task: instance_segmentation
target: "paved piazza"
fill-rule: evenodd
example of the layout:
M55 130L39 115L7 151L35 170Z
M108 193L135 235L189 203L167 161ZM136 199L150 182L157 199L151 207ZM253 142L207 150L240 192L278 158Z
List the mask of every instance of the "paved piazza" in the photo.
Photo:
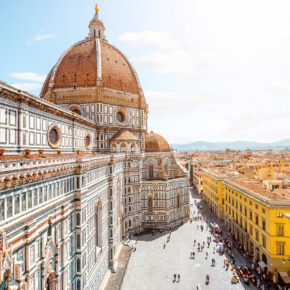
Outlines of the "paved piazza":
M170 243L166 243L168 234L148 235L137 238L136 251L132 253L124 278L121 290L146 289L156 289L160 290L177 289L197 289L197 284L203 289L255 289L252 285L248 287L240 283L231 285L232 271L226 271L223 265L225 256L221 256L218 254L213 254L213 249L214 245L212 241L209 249L205 246L203 252L197 252L197 246L193 248L193 242L195 238L200 243L207 240L210 231L197 231L197 225L206 225L205 221L188 223L171 233ZM182 275L179 283L173 283L173 273ZM191 210L196 212L197 210L194 200L201 201L196 198L191 198ZM205 277L208 273L210 277L210 284L205 286ZM190 251L195 251L195 260L189 259ZM241 257L236 254L235 257L238 265L242 263ZM211 260L214 256L216 260L216 266L211 268ZM209 259L205 259L207 250L209 253ZM162 249L165 242L166 248Z

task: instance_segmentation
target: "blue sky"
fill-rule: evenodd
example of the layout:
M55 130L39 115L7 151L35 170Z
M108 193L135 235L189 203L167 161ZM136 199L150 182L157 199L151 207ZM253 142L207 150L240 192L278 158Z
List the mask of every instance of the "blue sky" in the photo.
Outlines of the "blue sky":
M99 14L105 25L107 39L123 51L133 63L139 76L150 109L149 129L161 134L171 142L188 142L197 140L220 141L249 140L270 142L290 137L290 19L288 15L290 4L288 0L218 0L98 0L100 10ZM1 45L0 50L0 79L38 95L43 80L63 52L74 43L84 38L88 32L88 24L94 13L95 1L87 0L38 1L34 0L19 1L2 1L0 12Z

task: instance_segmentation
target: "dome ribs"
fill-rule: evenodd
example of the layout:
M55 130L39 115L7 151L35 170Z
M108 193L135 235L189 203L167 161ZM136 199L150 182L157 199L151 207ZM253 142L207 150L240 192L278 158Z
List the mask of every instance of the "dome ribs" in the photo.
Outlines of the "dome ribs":
M76 87L93 86L96 84L97 74L97 62L95 52L95 43L92 39L72 47L67 53L59 65L58 69L55 76L54 87L57 88L74 87L74 84Z

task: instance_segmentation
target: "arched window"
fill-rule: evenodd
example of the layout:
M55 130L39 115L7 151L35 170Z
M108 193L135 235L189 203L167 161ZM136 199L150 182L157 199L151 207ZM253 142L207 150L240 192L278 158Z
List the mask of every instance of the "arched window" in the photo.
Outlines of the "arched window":
M77 272L81 272L81 265L80 258L77 258Z
M80 216L80 215L78 212L76 215L76 225L79 226L81 225Z
M77 234L77 249L80 249L81 246L80 235L81 234Z
M168 164L165 164L164 168L165 166L165 171L167 175L169 175L168 168Z
M153 165L150 165L149 168L149 178L152 179L154 178L154 169Z
M121 152L126 152L127 151L127 147L125 143L122 143L121 146Z
M149 196L148 199L148 212L150 212L150 214L153 210L153 203L152 196Z
M96 30L94 28L94 38L96 38Z
M135 152L136 151L136 147L135 144L132 144L131 147L131 152Z
M81 115L81 113L79 109L76 108L71 111L77 114Z

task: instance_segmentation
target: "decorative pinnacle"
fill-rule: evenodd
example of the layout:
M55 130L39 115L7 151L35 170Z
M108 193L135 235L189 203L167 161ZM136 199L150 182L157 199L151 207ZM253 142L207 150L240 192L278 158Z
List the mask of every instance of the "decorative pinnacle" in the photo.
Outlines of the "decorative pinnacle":
M99 11L98 4L96 4L95 8L95 12L98 13Z

